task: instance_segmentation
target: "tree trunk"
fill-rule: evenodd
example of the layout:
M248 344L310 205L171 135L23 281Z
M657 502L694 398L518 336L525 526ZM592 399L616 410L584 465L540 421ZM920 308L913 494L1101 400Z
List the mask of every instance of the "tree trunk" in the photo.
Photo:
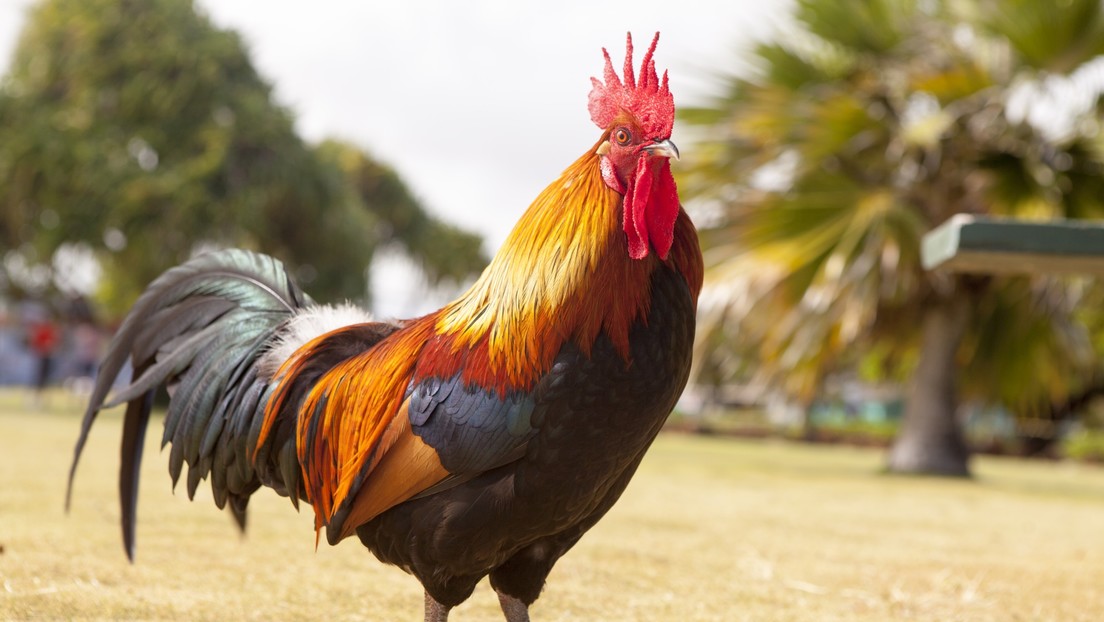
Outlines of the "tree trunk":
M952 476L969 476L969 453L957 414L958 397L956 384L959 371L956 359L956 354L970 318L970 298L962 292L929 308L922 321L922 343L918 364L909 385L904 415L898 435L889 453L887 466L890 472Z
M817 428L814 421L810 403L802 403L801 428L801 437L804 442L812 442L817 440Z

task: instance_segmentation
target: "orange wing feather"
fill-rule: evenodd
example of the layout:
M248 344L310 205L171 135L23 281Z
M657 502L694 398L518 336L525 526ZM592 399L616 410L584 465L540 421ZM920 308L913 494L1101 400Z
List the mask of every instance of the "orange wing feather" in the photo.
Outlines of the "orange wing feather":
M393 420L383 435L387 448L371 470L372 476L366 480L353 499L350 511L342 522L339 540L352 535L357 527L371 520L388 509L412 498L423 491L446 479L450 474L442 465L436 451L411 431L407 414L407 405L405 402L400 413Z
M297 408L296 445L307 500L314 507L316 528L335 528L334 519L344 507L363 497L358 489L369 484L372 490L385 489L392 500L360 501L356 514L362 522L405 499L402 494L414 495L447 476L432 449L412 442L404 404L404 396L422 349L433 334L434 318L428 316L410 324L370 349L336 365L320 377ZM326 339L324 334L300 348L282 367L277 388L267 407L258 446L264 443L275 420L283 409L296 406L285 402L291 386L318 344ZM409 454L413 456L433 474L402 473L390 466L381 474L376 470L392 451L398 456L386 462L390 464ZM348 536L359 523L344 519L340 528L341 537ZM411 490L420 480L432 480L421 489ZM400 477L394 482L386 481L389 475ZM327 537L335 542L336 531ZM434 454L432 461L427 456L427 450Z

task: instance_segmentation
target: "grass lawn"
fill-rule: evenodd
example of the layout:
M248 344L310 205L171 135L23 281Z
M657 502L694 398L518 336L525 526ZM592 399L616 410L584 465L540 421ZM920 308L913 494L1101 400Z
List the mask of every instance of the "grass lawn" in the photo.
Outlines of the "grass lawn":
M977 458L974 482L880 476L880 451L668 435L659 438L621 502L558 564L532 612L536 620L630 620L883 621L894 620L1089 621L1104 614L1104 468L1072 464ZM315 551L310 510L297 514L288 501L264 490L253 498L249 536L239 537L229 516L215 508L204 486L191 504L182 486L174 496L159 447L160 421L151 426L139 504L138 563L130 566L122 552L116 484L121 411L106 414L94 430L77 478L71 514L63 513L65 479L79 423L76 401L59 393L42 413L25 410L21 393L0 394L0 620L176 619L187 620L421 620L422 592L416 581L395 568L381 565L354 540ZM501 619L493 593L485 583L452 617L459 622Z

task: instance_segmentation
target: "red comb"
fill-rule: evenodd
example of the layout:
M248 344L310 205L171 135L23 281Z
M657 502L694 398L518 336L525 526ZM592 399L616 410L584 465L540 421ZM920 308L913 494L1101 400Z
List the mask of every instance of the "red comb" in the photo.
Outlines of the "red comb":
M669 138L674 118L673 97L668 89L668 80L666 70L660 82L656 72L653 56L659 37L658 31L641 63L639 84L634 76L632 61L633 49L631 33L627 35L626 52L623 71L624 83L619 79L614 69L608 52L603 47L603 54L605 58L604 83L592 77L593 88L589 95L588 107L592 120L603 129L608 128L619 113L623 110L632 114L641 127L652 138Z

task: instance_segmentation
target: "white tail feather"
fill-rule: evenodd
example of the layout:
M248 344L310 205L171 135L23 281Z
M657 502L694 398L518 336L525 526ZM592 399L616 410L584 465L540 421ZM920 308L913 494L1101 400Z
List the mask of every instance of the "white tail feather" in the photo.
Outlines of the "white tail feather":
M258 375L273 381L281 365L297 350L308 342L324 334L349 325L375 321L370 313L350 303L346 303L339 305L320 305L301 310L286 322L274 339L272 347L257 361Z

